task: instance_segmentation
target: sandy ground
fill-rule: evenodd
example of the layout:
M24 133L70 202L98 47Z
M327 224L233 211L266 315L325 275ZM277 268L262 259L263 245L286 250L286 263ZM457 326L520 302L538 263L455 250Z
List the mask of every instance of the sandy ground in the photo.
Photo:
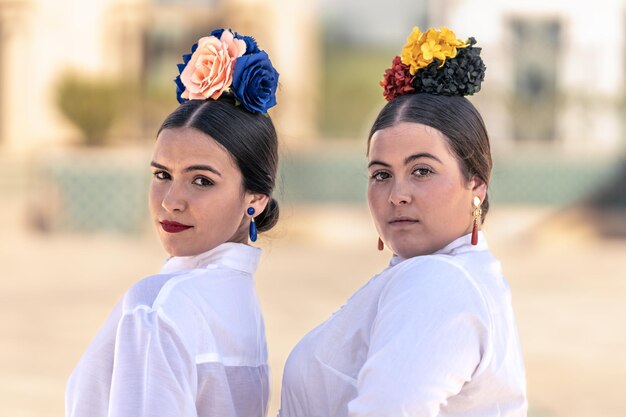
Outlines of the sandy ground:
M515 207L493 207L486 232L491 248L500 258L512 289L527 368L531 417L625 417L626 352L626 241L607 241L559 228L555 231L534 233L550 210ZM152 232L139 237L100 234L86 235L42 235L24 229L24 204L20 198L3 200L0 216L0 261L2 265L0 303L0 415L16 417L63 416L65 379L116 301L133 282L158 270L165 256ZM390 253L377 253L375 236L365 207L322 206L318 207L283 207L283 220L279 229L259 239L265 253L257 278L258 292L265 315L272 373L272 396L269 416L277 413L283 364L291 348L299 338L344 303L347 297L387 263Z

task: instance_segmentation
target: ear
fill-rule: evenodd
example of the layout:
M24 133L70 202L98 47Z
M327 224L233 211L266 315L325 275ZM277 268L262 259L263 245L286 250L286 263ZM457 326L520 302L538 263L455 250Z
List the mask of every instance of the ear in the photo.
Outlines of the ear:
M487 193L487 186L485 182L479 177L475 175L474 175L471 181L470 180L470 185L473 195L478 196L482 203L485 199L485 197Z
M266 207L269 201L269 196L264 194L254 193L246 193L246 203L247 201L246 209L252 207L255 212L254 217L258 216Z

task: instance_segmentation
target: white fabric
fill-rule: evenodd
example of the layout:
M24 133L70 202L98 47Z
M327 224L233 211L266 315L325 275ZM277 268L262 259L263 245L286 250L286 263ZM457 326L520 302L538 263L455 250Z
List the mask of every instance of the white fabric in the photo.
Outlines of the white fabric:
M470 245L470 235L463 236L435 254L404 260L395 256L387 268L354 294L341 309L302 339L289 356L284 373L280 417L417 417L444 416L483 417L499 416L514 417L527 415L526 385L524 368L508 285L502 275L499 263L490 253L481 232L478 246Z
M255 291L253 278L260 256L260 249L237 243L225 243L205 253L191 257L173 257L168 260L159 274L140 281L125 294L83 356L69 379L66 394L66 416L71 417L261 417L266 416L269 387L266 344L263 321Z

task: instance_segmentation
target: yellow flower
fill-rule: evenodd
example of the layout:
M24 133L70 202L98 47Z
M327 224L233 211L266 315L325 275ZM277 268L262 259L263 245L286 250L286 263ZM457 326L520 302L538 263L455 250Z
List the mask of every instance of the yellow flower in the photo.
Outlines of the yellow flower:
M419 27L415 26L412 31L412 32L407 39L408 42L410 43L414 43L419 42L422 36L422 32L419 29Z
M411 33L407 39L407 43L403 48L401 56L402 63L410 67L410 74L413 75L420 69L426 67L436 59L440 61L440 66L444 65L446 58L454 58L457 54L457 49L467 47L468 43L457 38L453 31L448 28L444 27L439 30L432 28L424 33L421 32L418 27L414 27Z
M433 58L436 58L440 60L445 60L446 56L443 50L441 45L437 43L433 40L428 40L422 44L420 49L422 53L423 61L428 62L432 62Z
M462 48L468 46L468 43L461 40L457 38L453 31L445 27L441 27L440 37L442 41L451 46L458 47Z
M401 54L401 61L406 65L410 65L410 71L412 75L414 74L418 64L417 63L419 59L421 54L420 47L420 43L422 36L422 34L418 27L414 27L411 33L407 39L407 43L404 47Z

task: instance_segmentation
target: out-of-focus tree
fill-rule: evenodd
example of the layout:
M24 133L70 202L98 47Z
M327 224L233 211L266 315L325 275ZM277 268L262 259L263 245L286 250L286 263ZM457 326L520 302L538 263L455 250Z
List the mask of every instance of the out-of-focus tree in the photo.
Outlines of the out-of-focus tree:
M63 115L80 130L84 144L90 146L100 146L105 144L107 140L107 132L123 112L124 82L67 72L58 81L56 92L56 104Z

